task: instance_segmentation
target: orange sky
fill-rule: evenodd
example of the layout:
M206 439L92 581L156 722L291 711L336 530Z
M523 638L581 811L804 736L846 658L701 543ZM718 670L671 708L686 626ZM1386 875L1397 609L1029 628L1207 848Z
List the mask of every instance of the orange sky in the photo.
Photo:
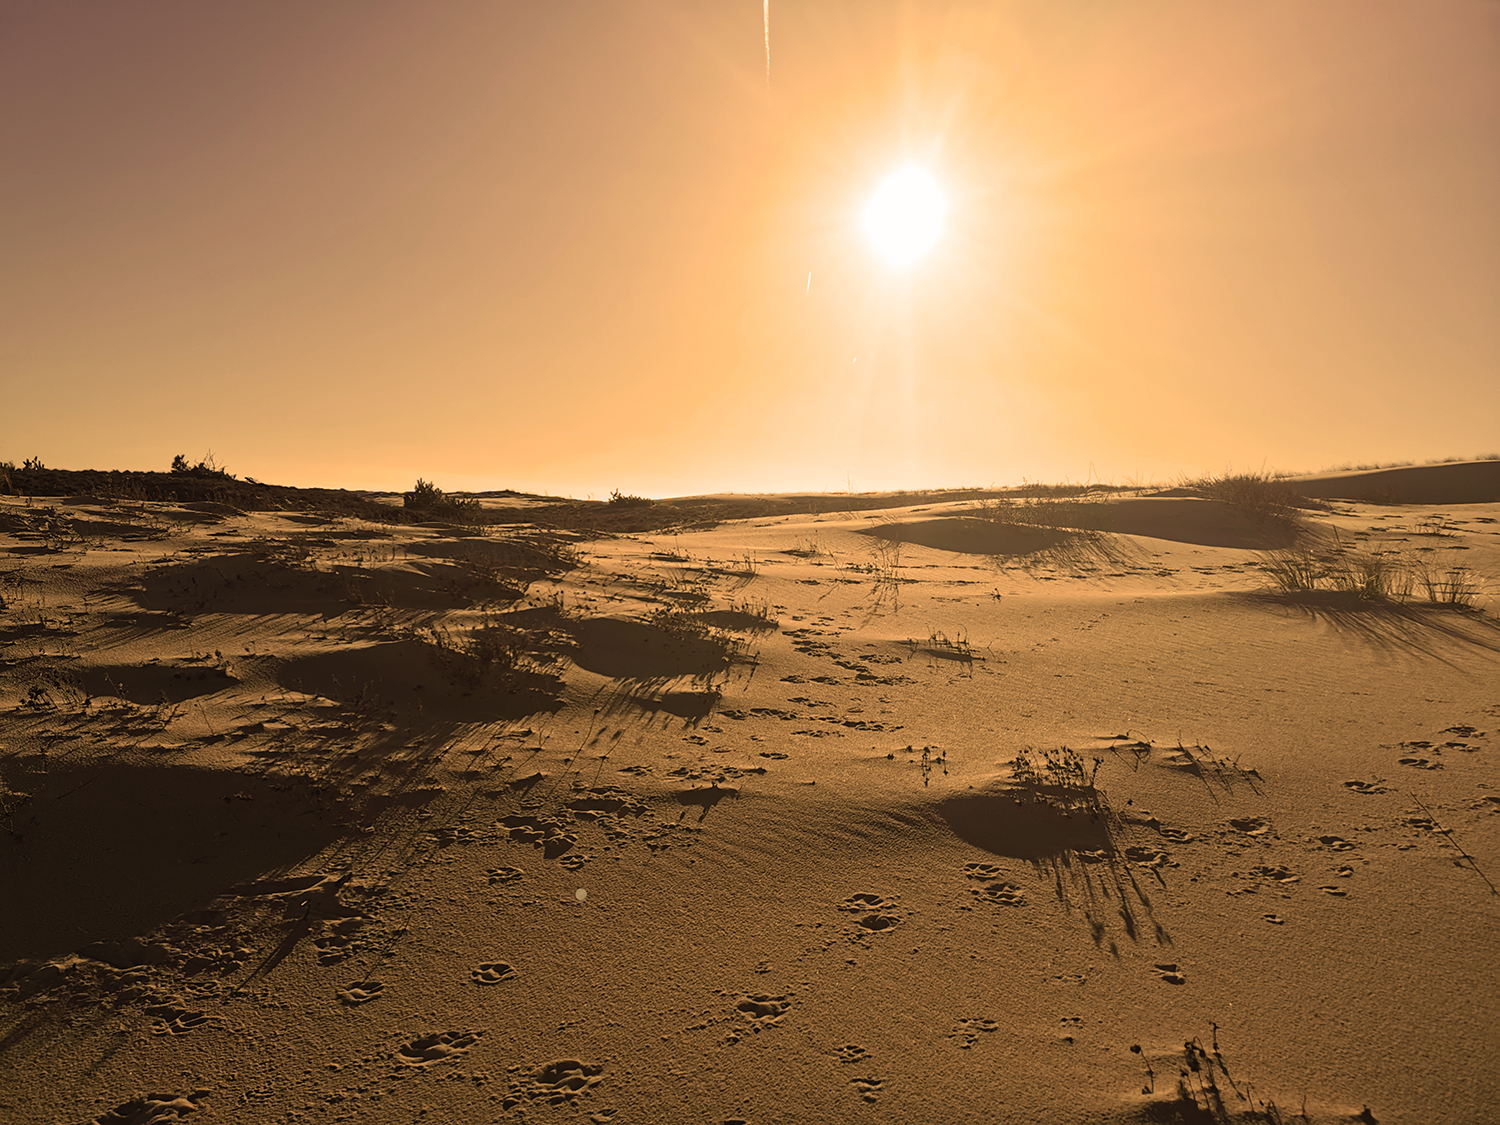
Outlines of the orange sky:
M279 483L401 489L421 474L450 489L523 488L581 495L976 485L1031 479L1170 479L1182 473L1500 452L1500 5L1479 0L1276 2L772 0L769 90L759 0L383 2L378 1L0 2L0 460L37 456L55 468L166 468L174 454L213 454L233 472ZM875 257L858 228L858 212L884 174L908 162L928 167L951 200L946 235L926 257L902 271Z

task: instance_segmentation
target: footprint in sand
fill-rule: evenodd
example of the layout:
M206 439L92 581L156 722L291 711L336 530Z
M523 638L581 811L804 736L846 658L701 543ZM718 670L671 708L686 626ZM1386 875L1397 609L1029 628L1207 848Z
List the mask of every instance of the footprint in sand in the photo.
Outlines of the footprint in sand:
M872 1104L876 1102L883 1088L883 1080L869 1077L851 1079L851 1084L862 1099L866 1102Z
M211 1091L205 1090L196 1090L187 1095L153 1094L128 1101L93 1119L92 1125L165 1125L202 1108L198 1103Z
M359 981L351 984L336 993L336 997L345 1005L353 1006L369 1002L379 998L383 995L384 985L378 981Z
M1125 849L1125 856L1127 860L1141 866L1156 869L1173 865L1169 854L1162 850L1153 848L1132 846Z
M1267 913L1262 916L1266 922L1276 925L1281 925L1285 923L1285 919L1274 913Z
M1282 884L1292 884L1300 881L1300 876L1293 873L1285 865L1272 866L1262 865L1253 869L1253 874L1263 878Z
M359 947L358 935L366 920L359 916L323 923L323 932L312 941L318 952L318 958L321 964L328 965L344 960L353 955Z
M844 1045L834 1052L842 1063L849 1064L860 1062L867 1059L871 1056L865 1047L858 1045Z
M1236 831L1253 836L1265 836L1271 832L1271 825L1269 821L1259 817L1230 819L1229 826Z
M1350 878L1354 873L1354 868L1349 865L1343 865L1333 871L1336 876L1342 878Z
M1470 725L1460 724L1448 728L1444 728L1440 733L1445 734L1453 734L1463 738L1484 737L1485 733Z
M1330 896L1337 897L1347 897L1349 893L1347 889L1333 885L1322 885L1319 889Z
M503 1099L502 1107L507 1110L514 1108L524 1100L541 1101L554 1105L570 1103L603 1081L603 1065L591 1064L575 1058L553 1060L537 1067L523 1079L512 1081L507 1096ZM521 1071L522 1067L511 1067L512 1072Z
M990 880L999 879L1004 873L1003 869L996 865L985 863L968 863L963 866L964 877L979 880Z
M1196 838L1194 834L1183 829L1165 828L1159 829L1159 834L1162 838L1175 843L1185 843L1193 841Z
M893 900L881 895L869 892L855 893L838 905L838 909L845 912L864 915L858 919L859 932L870 933L885 932L894 928L901 920L898 914L892 913L895 907Z
M1398 759L1398 764L1425 770L1439 770L1445 768L1441 762L1436 762L1424 757L1405 757Z
M486 874L489 885L504 885L519 881L524 875L524 870L514 867L500 867L487 870Z
M763 751L758 754L764 758L775 760L786 760L789 756L787 753L775 751Z
M1182 985L1186 983L1186 976L1175 963L1156 963L1153 968L1153 972L1161 981L1173 985Z
M474 983L484 985L492 985L513 979L517 976L517 972L510 964L503 962L481 963L471 974L471 978Z
M982 888L971 888L970 893L981 901L997 906L1018 907L1025 904L1024 891L1016 884L1009 882L997 882L989 884Z
M776 996L764 994L750 994L738 996L735 1009L745 1017L756 1031L779 1024L789 1009L791 1001L787 995Z
M971 1049L977 1041L980 1034L991 1033L999 1029L999 1023L993 1020L984 1018L961 1019L948 1034L947 1038L956 1042L960 1049Z
M1379 794L1388 792L1388 788L1381 784L1381 780L1369 781L1351 780L1344 782L1345 787L1354 792L1367 795Z
M188 1010L174 1005L161 1005L147 1009L147 1014L157 1017L151 1028L152 1035L178 1035L185 1034L216 1021L205 1012Z
M479 1038L479 1033L450 1031L422 1036L402 1046L396 1053L396 1061L405 1065L421 1068L427 1068L467 1053Z
M560 865L569 870L577 870L581 868L591 860L592 856L574 853L563 856L559 861Z
M1318 837L1318 841L1333 851L1339 852L1353 850L1353 845L1339 836L1333 835L1325 835Z

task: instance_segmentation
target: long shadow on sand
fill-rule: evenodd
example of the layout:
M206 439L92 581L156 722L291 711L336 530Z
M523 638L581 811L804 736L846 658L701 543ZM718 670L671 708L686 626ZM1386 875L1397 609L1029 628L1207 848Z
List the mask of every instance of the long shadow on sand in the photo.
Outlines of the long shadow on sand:
M1231 594L1259 607L1290 610L1323 623L1345 635L1383 649L1415 652L1450 664L1441 649L1475 649L1500 654L1500 621L1481 613L1432 604L1406 604L1366 599L1340 590L1293 594L1258 591Z
M1050 883L1058 899L1070 913L1080 909L1088 923L1095 944L1117 954L1117 944L1109 932L1115 923L1133 943L1145 936L1164 946L1172 940L1154 916L1150 898L1115 845L1115 818L1101 792L1054 785L1027 785L995 792L959 795L940 802L937 810L958 837L992 854L1029 861L1040 879Z
M110 763L94 767L54 768L39 776L6 779L13 789L19 781L32 796L0 844L4 854L0 867L0 961L61 955L95 942L127 938L204 904L234 884L301 861L331 843L340 834L334 816L312 815L330 806L306 784L215 770Z

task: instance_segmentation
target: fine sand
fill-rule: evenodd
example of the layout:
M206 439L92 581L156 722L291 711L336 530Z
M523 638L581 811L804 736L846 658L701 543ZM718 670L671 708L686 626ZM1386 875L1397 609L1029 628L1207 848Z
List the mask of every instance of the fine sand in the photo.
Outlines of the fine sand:
M1499 1120L1500 636L1500 500L1494 462L1309 480L1306 492L1335 499L1296 530L1180 489L1090 501L1086 531L1002 518L968 501L790 515L612 536L517 523L487 530L77 496L0 504L0 1123L523 1122L1482 1122ZM1265 551L1299 544L1397 560L1407 573L1466 574L1485 584L1467 608L1330 591L1284 594L1268 582Z

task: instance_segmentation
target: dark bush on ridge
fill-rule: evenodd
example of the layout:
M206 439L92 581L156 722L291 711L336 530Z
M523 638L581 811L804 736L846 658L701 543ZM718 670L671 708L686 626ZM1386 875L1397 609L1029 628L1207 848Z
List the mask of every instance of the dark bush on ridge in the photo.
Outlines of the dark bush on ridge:
M467 499L450 496L433 483L419 477L413 489L403 494L403 504L406 509L444 519L468 523L478 522L482 506L477 499Z

